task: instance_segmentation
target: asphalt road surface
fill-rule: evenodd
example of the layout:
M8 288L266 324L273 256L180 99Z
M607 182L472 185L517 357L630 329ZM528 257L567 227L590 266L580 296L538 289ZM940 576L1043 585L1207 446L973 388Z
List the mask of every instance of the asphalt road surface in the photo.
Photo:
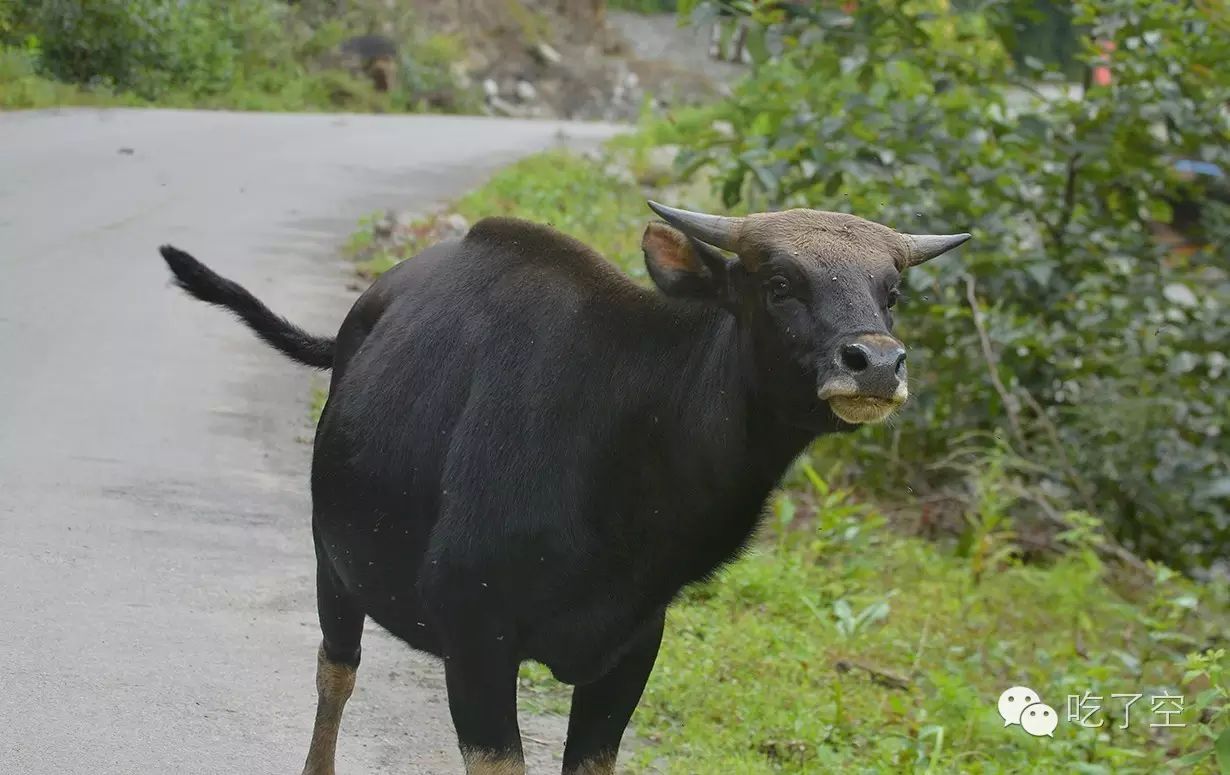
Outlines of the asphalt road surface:
M359 216L384 206L418 210L463 191L501 164L560 141L561 130L576 143L591 143L614 132L610 126L472 118L282 115L80 110L0 114L0 730L0 773L16 775L258 775L300 771L314 714L317 631L308 490L310 385L324 380L282 358L227 316L172 289L156 246L170 241L248 287L276 311L315 331L334 333L354 296L339 248ZM369 624L357 688L342 725L340 773L460 773L439 666ZM523 715L523 732L550 745L526 742L533 772L558 771L564 723Z

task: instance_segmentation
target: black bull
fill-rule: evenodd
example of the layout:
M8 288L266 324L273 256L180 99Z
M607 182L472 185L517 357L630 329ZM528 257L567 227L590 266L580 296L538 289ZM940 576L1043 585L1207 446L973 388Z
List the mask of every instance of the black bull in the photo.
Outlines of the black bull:
M441 243L386 273L358 299L334 339L311 336L273 313L247 291L169 245L161 251L181 287L201 300L231 309L266 341L298 362L333 371L329 396L317 430L311 478L321 644L317 678L319 702L305 774L332 773L341 712L354 684L365 616L412 645L444 659L449 705L468 773L522 773L522 750L516 715L516 678L520 662L535 659L574 689L564 760L565 773L611 773L623 731L637 704L658 652L666 608L684 586L706 577L741 553L758 523L764 504L792 460L817 436L885 418L906 399L904 349L891 332L891 312L901 271L963 242L969 235L905 235L853 216L804 209L724 219L651 204L671 225L652 223L642 243L657 292L639 288L583 244L545 227L512 219L481 220L463 239Z

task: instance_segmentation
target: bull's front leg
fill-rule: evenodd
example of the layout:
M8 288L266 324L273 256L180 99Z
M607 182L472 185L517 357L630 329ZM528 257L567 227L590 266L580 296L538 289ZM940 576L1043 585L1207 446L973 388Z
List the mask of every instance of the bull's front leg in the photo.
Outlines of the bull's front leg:
M428 598L434 600L432 628L441 634L449 706L467 775L524 775L525 767L517 717L517 682L519 663L511 635L513 628L504 620L505 610L494 589L472 573L442 566L437 575L428 582Z
M593 683L577 686L573 692L563 770L564 775L613 775L621 739L641 696L656 659L661 643L665 616L663 612L647 625L641 636L611 671Z
M524 775L525 769L516 711L517 662L503 650L457 649L448 651L445 669L449 705L467 775Z

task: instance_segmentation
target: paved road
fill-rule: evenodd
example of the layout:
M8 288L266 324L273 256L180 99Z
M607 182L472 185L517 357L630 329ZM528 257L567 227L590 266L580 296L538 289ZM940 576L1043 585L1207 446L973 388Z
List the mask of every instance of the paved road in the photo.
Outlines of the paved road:
M555 143L561 127L579 143L610 135L611 127L466 118L273 115L153 111L71 111L0 114L0 729L0 772L18 775L190 775L298 773L306 749L314 708L315 616L307 486L309 373L260 344L230 318L171 289L155 247L169 240L246 285L275 309L314 330L333 332L353 298L337 248L359 216L385 205L416 209L458 193L503 162ZM357 690L343 726L338 767L344 774L460 772L439 670L381 631L369 630ZM525 718L524 732L554 744L526 746L542 773L560 750L560 721Z

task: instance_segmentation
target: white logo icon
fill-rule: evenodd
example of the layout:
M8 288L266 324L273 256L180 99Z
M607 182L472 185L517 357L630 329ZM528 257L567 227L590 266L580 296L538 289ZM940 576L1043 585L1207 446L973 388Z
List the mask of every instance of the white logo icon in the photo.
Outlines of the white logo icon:
M1022 686L1014 686L1001 693L998 702L998 710L1005 723L1004 727L1021 723L1022 712L1026 706L1041 702L1038 694L1030 688Z
M1057 713L1052 707L1042 702L1037 692L1026 686L1014 686L1001 693L997 705L998 711L1004 722L1005 727L1016 724L1020 725L1031 736L1048 736L1052 737L1058 723Z
M1020 724L1027 733L1034 736L1048 736L1053 737L1053 733L1057 726L1058 720L1055 710L1048 705L1037 702L1025 707L1022 711L1020 717Z

